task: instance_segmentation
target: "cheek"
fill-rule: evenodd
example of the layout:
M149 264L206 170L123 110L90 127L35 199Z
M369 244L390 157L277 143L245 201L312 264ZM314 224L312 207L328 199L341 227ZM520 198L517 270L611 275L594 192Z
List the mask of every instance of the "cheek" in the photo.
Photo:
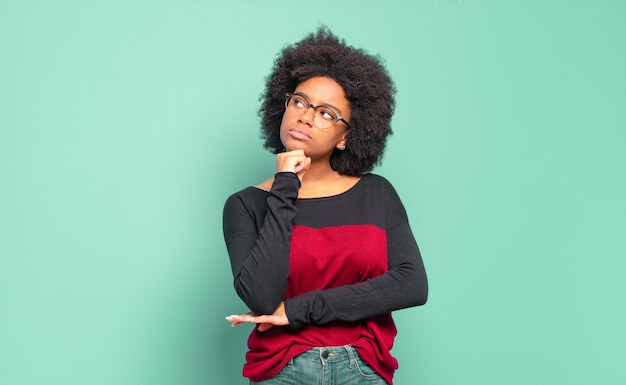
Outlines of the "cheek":
M288 123L289 119L289 115L288 117L286 113L283 113L283 114L280 126L281 130L282 130L284 126Z
M284 147L286 147L285 144L285 135L288 125L289 118L284 114L282 119L281 121L280 128L279 132L281 141Z

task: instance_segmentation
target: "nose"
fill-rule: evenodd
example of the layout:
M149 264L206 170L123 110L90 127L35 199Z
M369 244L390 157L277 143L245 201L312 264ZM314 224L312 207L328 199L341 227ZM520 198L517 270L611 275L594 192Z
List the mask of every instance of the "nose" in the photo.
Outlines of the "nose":
M314 108L310 105L299 118L298 120L303 123L312 126L313 124L314 116L316 112Z

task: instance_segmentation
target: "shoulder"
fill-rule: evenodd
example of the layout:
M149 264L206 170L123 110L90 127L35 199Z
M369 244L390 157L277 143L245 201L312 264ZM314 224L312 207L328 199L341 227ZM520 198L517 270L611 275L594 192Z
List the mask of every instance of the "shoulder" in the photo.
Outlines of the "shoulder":
M390 181L386 178L380 175L371 173L367 173L362 177L361 181L364 186L368 188L371 188L375 186L382 190L383 193L387 193L391 192L392 194L396 195L395 189Z
M402 221L406 221L406 211L403 203L398 193L390 181L384 177L376 174L369 173L364 176L364 180L368 185L363 186L368 189L378 191L381 200L389 216L398 218Z
M361 179L354 190L358 191L353 196L362 198L373 204L377 204L392 205L401 204L399 196L391 182L386 178L380 175L371 173L366 173Z
M225 209L236 207L244 207L251 208L263 206L266 202L268 192L258 187L249 186L230 195L227 199L225 203Z

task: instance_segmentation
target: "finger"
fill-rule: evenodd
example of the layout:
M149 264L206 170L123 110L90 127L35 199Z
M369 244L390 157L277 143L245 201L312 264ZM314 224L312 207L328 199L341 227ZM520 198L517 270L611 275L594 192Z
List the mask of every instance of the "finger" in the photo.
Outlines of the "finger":
M260 332L264 332L274 327L274 325L270 323L261 323L257 328L258 331Z
M305 167L304 162L298 162L295 166L293 171L297 174L298 174L302 173L306 171Z
M253 317L249 317L245 318L245 322L260 324L270 322L269 319L270 316L257 316Z
M308 169L309 169L310 163L311 163L310 158L305 158L300 166L296 172L295 172L298 177L302 183L303 177Z
M311 159L310 157L306 157L304 161L303 169L304 171L308 170L311 164Z
M302 164L305 160L305 156L303 150L296 150L278 154L276 160L277 172L283 172L287 171L297 173L302 166Z
M245 323L250 323L252 318L253 317L248 316L244 317L236 316L229 316L225 319L230 322L231 322L231 327L235 327Z
M277 154L277 161L282 162L280 161L285 161L290 159L294 159L303 158L304 156L304 151L300 149L299 150L295 150L287 152Z
M255 314L249 313L245 313L247 314L237 315L230 315L224 318L228 321L231 322L239 322L237 323L249 322L249 319L253 318Z
M243 321L243 317L242 317L238 315L232 315L225 317L225 319L230 322L241 322L242 319Z

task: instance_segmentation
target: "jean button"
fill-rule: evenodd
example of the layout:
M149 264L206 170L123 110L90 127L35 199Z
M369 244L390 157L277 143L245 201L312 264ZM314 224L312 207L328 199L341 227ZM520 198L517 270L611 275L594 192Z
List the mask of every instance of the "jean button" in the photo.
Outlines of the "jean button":
M321 353L321 357L324 359L327 359L329 355L329 352L326 350L325 350Z

